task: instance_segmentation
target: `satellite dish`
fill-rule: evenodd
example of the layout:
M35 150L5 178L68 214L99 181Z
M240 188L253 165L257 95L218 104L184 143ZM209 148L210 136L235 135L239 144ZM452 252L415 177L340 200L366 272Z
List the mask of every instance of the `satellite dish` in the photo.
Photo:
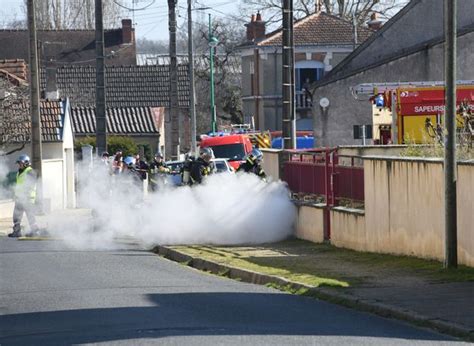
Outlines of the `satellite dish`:
M324 97L322 98L321 98L319 103L321 107L325 109L326 108L330 105L330 100L329 102L328 98Z

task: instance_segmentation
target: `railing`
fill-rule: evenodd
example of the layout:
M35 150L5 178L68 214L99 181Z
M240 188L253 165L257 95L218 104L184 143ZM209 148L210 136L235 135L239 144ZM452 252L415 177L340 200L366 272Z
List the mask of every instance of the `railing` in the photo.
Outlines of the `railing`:
M328 205L338 205L341 200L348 200L358 202L364 202L364 172L363 167L355 167L353 159L343 160L350 165L346 165L339 164L339 157L337 153L337 149L329 148L306 151L288 151L289 155L289 160L285 163L284 170L285 174L284 178L293 193L305 195L317 195L324 198Z
M284 165L284 179L292 192L303 196L304 200L307 197L321 199L325 201L324 213L323 212L324 235L325 239L331 239L331 220L330 213L332 207L348 200L351 203L364 201L364 174L363 167L355 167L353 158L348 159L344 158L344 164L339 164L339 160L336 148L325 148L302 151L298 150L287 150L288 158Z
M343 199L349 200L353 202L364 202L364 171L363 167L358 167L354 165L354 160L352 157L350 166L340 165L336 165L335 170L333 173L333 181L334 191L336 202L336 204ZM339 161L340 156L338 156Z
M312 108L312 95L308 94L303 91L297 91L295 94L295 103L296 109L308 109Z

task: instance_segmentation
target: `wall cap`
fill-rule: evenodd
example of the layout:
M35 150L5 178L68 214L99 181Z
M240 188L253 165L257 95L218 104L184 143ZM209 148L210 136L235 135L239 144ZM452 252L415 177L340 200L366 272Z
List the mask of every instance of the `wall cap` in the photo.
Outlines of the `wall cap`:
M410 157L394 156L372 155L359 156L359 157L367 160L390 161L394 161L415 162L438 163L443 164L445 159L437 157ZM474 159L469 160L457 160L458 165L465 165L474 166Z
M333 211L341 212L350 214L354 214L360 216L365 216L365 210L359 209L350 208L339 206L337 207L333 207L332 210Z
M442 158L418 157L410 157L394 156L372 155L367 155L362 157L367 160L389 161L415 162L440 163L444 163Z
M293 200L293 202L296 206L301 207L305 206L307 207L311 207L320 209L324 209L326 206L326 204L324 203L316 203L303 201L297 200Z
M259 150L263 152L276 153L282 152L283 150L284 149L280 149L266 148L260 148Z

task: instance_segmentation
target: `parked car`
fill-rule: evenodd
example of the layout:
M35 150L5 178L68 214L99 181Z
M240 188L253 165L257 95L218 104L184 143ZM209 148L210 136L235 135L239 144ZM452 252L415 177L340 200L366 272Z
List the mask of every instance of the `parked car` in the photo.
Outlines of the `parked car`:
M184 161L169 161L165 164L170 168L171 172L170 175L172 184L178 186L182 185L182 180L181 171L184 165ZM229 163L227 159L211 159L215 167L215 173L232 173L235 171Z
M225 172L229 173L233 173L234 171L233 167L230 165L227 159L213 159L212 162L213 162L215 167L216 173L221 173Z

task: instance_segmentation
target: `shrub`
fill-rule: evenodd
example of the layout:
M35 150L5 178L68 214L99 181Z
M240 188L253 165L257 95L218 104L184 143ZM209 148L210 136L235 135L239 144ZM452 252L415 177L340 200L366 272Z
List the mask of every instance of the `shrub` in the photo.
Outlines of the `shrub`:
M107 142L108 152L113 156L120 148L123 152L123 155L126 156L131 155L135 155L138 151L138 147L134 140L130 137L124 136L107 136ZM82 146L86 145L90 145L96 148L96 137L86 137L80 140L76 140L74 148L75 148L75 151L80 152Z

